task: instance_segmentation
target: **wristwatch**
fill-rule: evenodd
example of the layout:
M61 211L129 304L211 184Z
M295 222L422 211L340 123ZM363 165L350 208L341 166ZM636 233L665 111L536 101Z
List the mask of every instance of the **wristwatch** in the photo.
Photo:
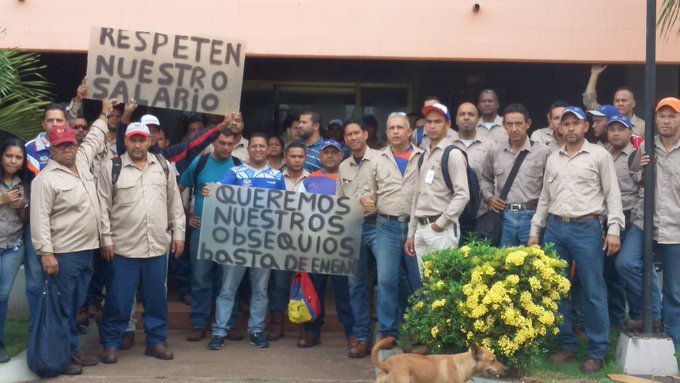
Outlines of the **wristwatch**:
M101 114L100 112L100 116L104 116L106 120L107 118L107 121L110 117L110 113L106 113L102 112Z

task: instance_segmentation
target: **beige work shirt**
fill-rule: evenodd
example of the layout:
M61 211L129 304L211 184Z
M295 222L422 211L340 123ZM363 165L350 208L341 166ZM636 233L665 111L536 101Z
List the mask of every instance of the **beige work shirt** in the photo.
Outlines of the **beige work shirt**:
M635 150L632 144L630 142L615 158L612 153L614 163L620 191L621 191L622 207L623 211L628 211L633 209L636 205L639 198L639 189L640 173L630 169L629 166L629 160L631 155L635 155ZM637 167L633 164L633 168L639 168L639 159ZM608 152L612 152L611 146Z
M370 189L375 190L377 198L376 207L379 214L401 217L410 216L413 202L413 197L418 177L418 161L423 152L422 149L412 146L412 150L409 156L408 162L403 177L391 148L388 147L381 151L376 159L376 166L373 167L373 173L370 180L371 184Z
M300 176L297 180L294 179L290 176L287 167L282 172L283 177L286 185L286 190L291 191L295 191L297 192L304 191L304 180L311 174L307 170L303 170Z
M0 205L0 249L10 249L22 238L23 228L23 222L21 219L20 213L24 210L23 206L17 209L10 207L10 204ZM26 194L26 189L20 178L14 175L11 186L18 185L21 192L28 201L28 197ZM0 195L7 193L10 188L4 182L0 182Z
M170 239L167 234L167 230L172 230L172 239L184 241L185 235L185 215L175 177L171 171L167 178L157 156L147 152L146 165L141 170L135 165L127 152L121 156L121 170L115 186L111 182L112 162L102 167L102 176L98 183L98 190L102 214L102 231L101 238L102 246L114 245L114 254L129 258L147 258L165 255L170 247Z
M457 223L459 218L470 198L466 168L467 164L463 153L457 150L452 150L449 155L448 164L449 173L453 186L453 192L449 189L444 180L441 165L444 149L449 145L445 139L439 142L434 148L427 148L423 154L423 163L419 171L417 185L414 195L408 234L408 238L414 238L417 222L415 218L441 215L435 222L440 228L446 228L452 224Z
M555 140L554 135L554 131L549 127L544 127L546 128L539 129L535 131L531 134L531 141L537 142L547 146L551 144Z
M507 141L508 137L507 132L503 126L503 118L497 114L493 122L493 126L489 129L485 127L484 122L481 118L476 126L477 132L477 137L479 138L491 140L497 143L501 143Z
M661 244L680 244L680 142L676 143L668 153L657 135L654 140L656 165L655 195L654 228L654 240ZM643 214L644 210L642 197L644 193L642 190L634 215L633 224L644 229ZM644 147L640 146L640 154L644 154ZM635 161L639 167L639 157Z
M101 213L94 178L91 169L97 151L105 142L108 125L102 120L95 120L82 144L77 148L76 161L77 175L50 158L47 165L32 182L31 193L30 223L33 246L38 253L64 253L95 249L99 247L99 240Z
M489 152L481 174L480 180L482 196L485 201L492 196L499 196L508 178L518 156L523 151L529 151L519 168L518 172L506 199L507 203L525 204L539 199L543 185L543 177L547 160L551 153L547 146L536 142L532 145L527 137L519 153L514 154L509 142L499 145Z
M607 215L608 223L608 234L618 236L625 224L623 215L620 190L612 157L604 148L585 141L578 152L571 157L567 154L564 146L559 150L551 154L546 163L543 187L536 212L531 222L530 236L538 236L547 223L548 215L552 214L557 216L575 218L590 215Z
M451 143L466 152L470 167L474 170L478 177L478 181L480 181L480 191L481 189L481 175L488 153L496 146L495 142L489 139L484 139L477 136L468 148L460 138L452 141ZM476 216L479 216L487 212L489 209L485 199L484 200L480 194L480 206Z
M373 173L373 169L376 165L376 161L379 156L380 152L367 146L362 160L357 164L352 154L340 164L338 172L338 179L336 191L336 195L359 199L374 192L375 191L370 189L371 185L370 181ZM375 212L365 213L365 215L371 215Z
M583 96L582 100L584 105L589 110L595 110L601 107L601 104L597 100L597 92L585 92L581 95ZM637 115L633 114L630 119L629 119L634 126L633 129L633 133L641 137L644 137L645 125L645 121L638 117Z

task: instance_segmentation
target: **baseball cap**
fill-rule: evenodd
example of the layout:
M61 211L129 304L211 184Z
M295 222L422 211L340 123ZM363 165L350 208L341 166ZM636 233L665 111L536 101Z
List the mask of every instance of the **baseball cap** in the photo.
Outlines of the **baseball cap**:
M140 122L145 125L153 124L154 125L160 126L160 122L159 122L158 118L150 114L146 114L141 117Z
M622 124L626 127L632 129L634 125L633 125L629 119L619 114L613 116L608 119L607 126L611 125L613 123L618 122Z
M327 139L329 140L326 140L320 149L320 151L322 151L327 148L332 147L342 152L342 146L338 141L331 139Z
M445 105L438 103L424 107L422 110L422 113L425 117L429 112L434 111L435 111L445 116L447 120L450 120L450 117L448 109Z
M571 114L581 120L586 120L586 115L584 111L580 108L579 107L569 106L562 113L560 118L560 122L563 119L566 114Z
M49 140L51 145L58 146L64 143L77 143L76 136L76 132L67 124L61 124L53 127L50 131L49 136Z
M125 136L130 137L134 135L139 135L147 137L150 136L150 132L148 128L145 124L138 122L134 122L129 124L126 130Z
M665 106L669 106L670 107L677 112L680 112L680 99L673 97L668 97L659 101L657 105L655 110L657 111L661 108Z
M332 119L328 124L329 127L334 124L339 126L342 127L343 127L343 121L339 119Z
M613 116L620 115L620 112L612 105L607 104L599 107L598 109L592 110L587 111L587 113L593 116L603 117L607 117L609 119L613 117Z

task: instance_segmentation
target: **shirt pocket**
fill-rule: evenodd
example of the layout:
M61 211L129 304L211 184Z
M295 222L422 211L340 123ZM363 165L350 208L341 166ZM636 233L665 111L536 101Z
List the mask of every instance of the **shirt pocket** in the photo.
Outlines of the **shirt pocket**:
M155 172L151 175L152 193L155 194L153 198L157 197L163 200L167 199L167 184L168 180L165 175L163 171L159 172Z
M115 200L116 204L121 205L132 205L137 201L141 199L141 189L135 181L127 181L120 180L116 183Z

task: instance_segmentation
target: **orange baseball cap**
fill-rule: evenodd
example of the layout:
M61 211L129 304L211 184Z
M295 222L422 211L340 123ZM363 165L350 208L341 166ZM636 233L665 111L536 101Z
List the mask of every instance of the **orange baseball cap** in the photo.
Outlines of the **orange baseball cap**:
M658 112L662 107L667 106L671 107L675 112L679 112L680 114L680 99L673 97L668 97L659 101L657 105L655 110Z

